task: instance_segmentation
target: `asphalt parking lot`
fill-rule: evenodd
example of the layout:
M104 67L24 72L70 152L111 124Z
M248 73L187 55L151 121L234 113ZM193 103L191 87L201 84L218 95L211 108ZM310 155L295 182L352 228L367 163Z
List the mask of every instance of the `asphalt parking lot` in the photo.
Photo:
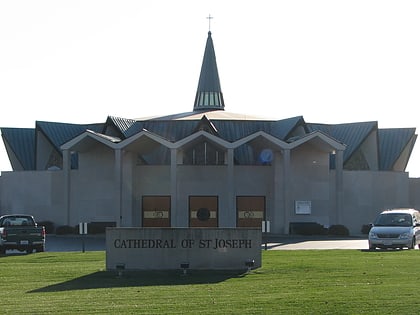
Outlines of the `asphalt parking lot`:
M366 238L344 238L340 239L309 237L280 236L272 238L262 245L262 249L273 250L312 250L316 249L320 250L333 249L351 249L364 250L368 249L368 242ZM105 235L67 236L47 235L46 240L46 251L51 252L78 251L100 251L105 250Z
M106 246L105 241L105 235L91 235L81 236L67 235L63 236L55 235L47 235L46 237L45 248L47 252L58 252L79 251L83 251L83 249L86 251L100 251L105 250Z

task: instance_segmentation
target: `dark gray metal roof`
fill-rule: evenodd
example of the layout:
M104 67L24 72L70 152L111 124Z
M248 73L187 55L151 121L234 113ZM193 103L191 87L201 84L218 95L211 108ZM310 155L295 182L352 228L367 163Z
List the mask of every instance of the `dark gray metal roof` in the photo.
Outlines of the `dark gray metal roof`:
M35 129L31 128L1 128L2 135L3 139L9 146L20 162L24 170L35 170Z
M277 121L261 120L208 120L216 128L218 136L227 141L232 142L259 131L263 131L281 140L285 141L293 129L297 126L304 123L303 118L300 116ZM152 120L138 121L131 125L129 129L121 131L124 135L127 138L136 134L144 129L154 133L170 141L175 142L180 140L194 133L201 120Z
M143 130L147 130L173 142L179 141L195 132L204 124L209 124L216 135L227 141L232 142L259 131L263 131L281 140L286 141L297 127L302 126L307 133L318 130L347 145L344 154L344 162L348 160L369 135L373 131L378 130L378 146L380 170L392 170L393 165L401 155L403 150L409 145L410 154L415 142L415 128L377 129L377 122L367 122L332 125L310 123L306 124L301 116L280 120L248 120L208 119L203 114L201 119L192 119L170 120L154 119L139 121L115 117L108 117L106 124L104 123L82 125L40 121L36 122L36 129L18 128L1 128L3 138L26 170L33 170L35 166L35 146L36 130L42 132L56 149L60 152L60 146L89 129L97 133L102 133L107 125L112 125L121 133L122 139L130 137ZM236 158L246 161L248 152L246 146L236 150Z
M136 120L123 118L111 116L108 116L106 123L106 125L112 124L115 127L120 131L121 135L125 135L123 134L132 126L136 123ZM106 133L106 129L101 132Z
M393 128L391 129L379 129L378 132L379 143L380 161L380 170L392 170L395 163L400 156L405 147L408 146L415 136L415 128ZM409 149L411 154L414 143Z
M145 129L146 130L156 134L170 141L175 142L184 138L189 135L193 133L194 128L197 126L198 122L193 120L174 120L170 121L154 120L148 120L146 121L138 121L133 125L124 133L126 137L132 136Z
M311 132L317 130L321 131L342 143L346 145L343 156L344 162L346 162L351 156L360 146L372 131L377 129L377 122L360 122L356 123L349 123L333 125L325 124L308 123L307 125Z
M76 124L60 123L54 122L36 121L36 129L44 133L51 143L57 150L61 152L60 149L61 145L69 141L84 132L88 129L92 130L96 132L101 132L103 128L104 124L83 124L85 125Z

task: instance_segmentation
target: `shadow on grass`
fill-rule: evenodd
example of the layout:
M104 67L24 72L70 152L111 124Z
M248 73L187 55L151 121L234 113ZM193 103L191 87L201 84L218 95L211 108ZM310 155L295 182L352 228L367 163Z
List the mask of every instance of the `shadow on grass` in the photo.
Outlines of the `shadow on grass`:
M384 249L386 248L382 249L362 249L359 251L364 252L376 253L391 252L395 252L408 251L409 249L391 248ZM413 248L412 250L414 250Z
M222 282L232 278L238 278L243 277L247 274L244 270L238 271L190 271L185 275L180 271L124 271L121 275L114 271L100 271L84 276L30 291L27 293L53 292L90 289L111 288L136 287L150 286L173 285L208 284Z

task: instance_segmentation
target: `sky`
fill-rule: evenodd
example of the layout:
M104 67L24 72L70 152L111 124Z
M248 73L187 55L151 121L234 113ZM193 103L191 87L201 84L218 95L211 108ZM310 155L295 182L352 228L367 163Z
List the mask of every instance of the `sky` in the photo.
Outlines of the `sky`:
M171 114L192 111L209 25L209 14L213 17L210 24L226 111L280 119L302 116L306 122L333 124L370 121L377 121L380 128L402 128L415 127L420 133L420 118L416 113L420 100L420 1L358 0L292 0L254 0L176 0L0 0L0 127L34 128L36 120L71 123L92 123L105 122L108 116L132 118ZM407 170L411 177L420 177L420 140L413 151ZM10 171L11 167L2 140L0 146L0 171Z

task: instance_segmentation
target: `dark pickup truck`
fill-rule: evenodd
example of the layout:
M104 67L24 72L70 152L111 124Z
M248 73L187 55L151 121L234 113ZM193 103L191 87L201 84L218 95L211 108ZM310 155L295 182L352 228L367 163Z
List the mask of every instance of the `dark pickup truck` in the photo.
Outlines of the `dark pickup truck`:
M35 250L42 253L45 249L45 228L42 226L38 226L33 217L34 216L21 214L19 215L4 215L0 217L0 254L5 254L6 250L13 250L26 251L27 253L31 253Z

